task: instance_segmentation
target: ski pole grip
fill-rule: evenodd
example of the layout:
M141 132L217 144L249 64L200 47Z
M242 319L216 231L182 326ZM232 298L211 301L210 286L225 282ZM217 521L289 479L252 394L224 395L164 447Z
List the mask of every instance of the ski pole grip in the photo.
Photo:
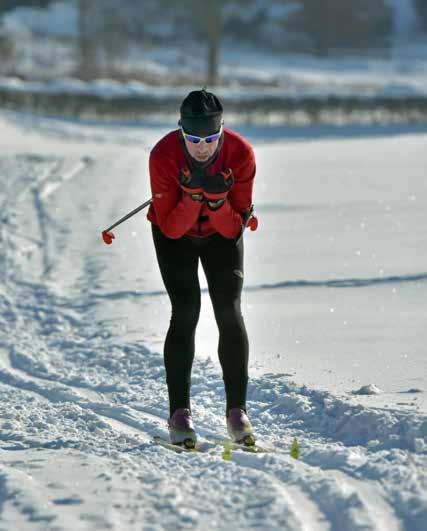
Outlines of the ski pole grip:
M103 231L102 234L103 241L108 245L112 244L112 240L116 238L115 237L114 234L110 231Z
M256 231L258 227L259 224L257 216L252 215L247 224L251 231Z

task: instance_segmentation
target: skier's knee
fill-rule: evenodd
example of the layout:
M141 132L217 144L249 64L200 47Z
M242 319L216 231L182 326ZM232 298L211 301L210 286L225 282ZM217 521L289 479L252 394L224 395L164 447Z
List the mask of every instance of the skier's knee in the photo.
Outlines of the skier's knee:
M183 331L193 331L196 327L199 319L200 311L200 305L194 305L190 306L180 306L173 308L171 320L171 324L176 328Z
M221 305L215 309L215 314L218 324L221 329L232 328L241 325L242 321L242 314L240 308L240 304L232 302Z

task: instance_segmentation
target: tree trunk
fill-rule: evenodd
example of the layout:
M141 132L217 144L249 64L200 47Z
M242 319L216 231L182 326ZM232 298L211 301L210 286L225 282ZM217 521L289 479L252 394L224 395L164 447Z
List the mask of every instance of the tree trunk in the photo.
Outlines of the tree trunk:
M221 9L217 1L208 0L206 4L206 32L208 39L208 64L207 79L206 81L208 85L216 85L219 80L219 60L220 44L221 22Z
M90 4L91 4L90 0L78 0L78 68L80 76L84 79L88 79L93 76L96 64L96 52L94 43L91 36L90 19L91 13Z

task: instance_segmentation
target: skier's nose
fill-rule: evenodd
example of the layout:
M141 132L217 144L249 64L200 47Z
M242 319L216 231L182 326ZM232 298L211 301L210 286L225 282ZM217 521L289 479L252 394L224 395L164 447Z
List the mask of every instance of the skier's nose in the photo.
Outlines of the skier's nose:
M201 155L204 155L208 153L208 146L204 145L203 147L201 144L198 148L197 153Z

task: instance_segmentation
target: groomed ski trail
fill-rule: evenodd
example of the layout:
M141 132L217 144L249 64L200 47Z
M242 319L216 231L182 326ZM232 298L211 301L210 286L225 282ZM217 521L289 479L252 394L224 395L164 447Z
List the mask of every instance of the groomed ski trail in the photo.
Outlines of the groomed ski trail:
M155 274L154 255L135 236L149 229L144 219L134 220L110 251L101 247L100 232L103 224L131 206L146 196L145 173L147 153L137 143L138 132L126 132L126 142L115 141L109 132L102 145L86 141L90 133L82 126L65 126L63 137L57 123L53 140L36 129L33 133L39 143L42 138L44 153L0 157L0 168L8 177L7 193L0 196L2 211L7 219L2 228L0 262L6 278L0 292L0 525L19 523L21 529L55 528L68 529L140 529L142 525L161 528L244 529L334 530L422 531L427 514L426 487L425 418L414 413L367 408L327 393L297 386L284 375L254 376L249 397L253 421L261 440L279 449L277 453L252 455L234 450L231 462L222 461L220 449L204 454L177 455L152 443L153 435L166 435L167 402L162 361L159 352L163 331L154 329L150 319L158 314L166 327L167 300L123 300L115 311L115 299L104 300L104 290L129 284L127 273L135 277L135 262L141 271L140 285L149 288ZM194 420L201 433L225 436L222 381L217 366L207 358L195 360L193 386ZM298 461L288 456L292 437L297 436L303 453ZM3 122L18 139L21 132L2 118Z

